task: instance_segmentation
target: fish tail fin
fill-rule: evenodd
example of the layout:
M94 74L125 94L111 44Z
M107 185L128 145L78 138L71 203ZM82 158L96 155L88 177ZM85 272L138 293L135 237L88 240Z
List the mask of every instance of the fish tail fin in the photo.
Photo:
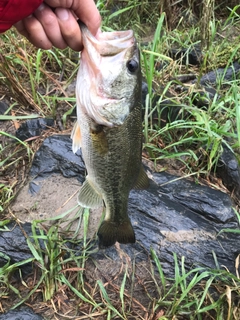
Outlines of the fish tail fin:
M98 231L99 244L99 248L103 248L111 246L117 241L124 244L131 243L135 243L135 234L131 223L130 220L128 220L118 224L118 223L112 221L104 220L100 226L99 230Z

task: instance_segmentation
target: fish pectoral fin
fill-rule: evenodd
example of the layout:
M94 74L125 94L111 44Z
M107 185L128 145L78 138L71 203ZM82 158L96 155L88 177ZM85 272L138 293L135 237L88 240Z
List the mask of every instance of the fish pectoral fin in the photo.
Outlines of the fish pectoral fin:
M144 170L143 166L141 166L139 174L137 179L134 185L134 189L147 189L149 186L149 179L145 171Z
M81 132L80 127L77 121L76 121L72 130L71 137L72 141L73 139L72 145L72 149L75 154L81 147Z
M112 221L104 220L100 226L100 227L97 234L98 235L99 243L99 248L105 248L113 245L117 241L124 244L131 243L135 243L135 236L133 228L131 224L130 220L128 220L118 224L118 223Z
M108 141L102 125L98 125L93 128L91 128L91 132L90 133L93 146L94 150L100 155L103 156L107 154L108 150Z
M96 208L101 207L103 203L102 198L96 191L92 186L87 179L86 179L81 188L79 193L78 200L78 204L83 207L88 208Z

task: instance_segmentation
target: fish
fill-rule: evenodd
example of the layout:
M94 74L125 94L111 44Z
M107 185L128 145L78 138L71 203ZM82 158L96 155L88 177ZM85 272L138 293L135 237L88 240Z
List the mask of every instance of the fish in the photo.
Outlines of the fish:
M135 235L128 213L128 203L130 190L134 188L139 189L144 189L148 187L149 181L142 164L142 121L141 98L141 72L139 50L132 30L123 31L103 32L99 31L94 37L84 24L80 23L83 47L76 85L77 120L71 135L73 141L72 148L75 153L80 147L87 171L87 175L78 195L78 202L80 206L87 208L105 207L105 217L97 231L99 248L105 248L113 245L117 242L125 244L136 242Z

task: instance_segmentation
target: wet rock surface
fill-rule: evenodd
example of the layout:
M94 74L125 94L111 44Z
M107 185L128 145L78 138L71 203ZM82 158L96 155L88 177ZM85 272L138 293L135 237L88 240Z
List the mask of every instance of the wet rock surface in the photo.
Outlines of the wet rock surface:
M217 176L221 178L223 182L223 183L227 188L227 189L231 191L234 196L236 200L236 202L240 202L240 170L239 163L235 155L234 154L228 147L224 146L223 148L223 152L220 157L216 171Z
M85 167L84 163L82 159L79 155L81 153L74 154L72 151L72 141L69 136L61 135L55 135L49 137L45 139L42 145L35 155L30 172L30 175L35 179L38 177L45 177L50 174L57 173L61 173L65 177L74 177L78 178L80 182L84 182Z
M32 137L38 136L41 135L42 132L48 129L54 125L54 119L40 118L39 119L35 119L27 120L26 122L22 123L18 130L16 132L16 137L21 140L24 141Z
M239 77L240 69L240 65L238 61L236 61L230 65L227 69L225 68L220 68L215 71L208 72L208 73L202 76L200 80L200 84L206 86L210 85L215 86L220 79L226 81L230 81L234 79L235 78Z
M178 256L185 256L187 269L193 266L203 266L209 268L217 268L214 262L212 252L215 252L219 265L228 265L231 271L234 272L234 262L239 252L240 239L236 239L236 235L230 234L218 234L224 228L239 228L232 206L232 201L227 195L221 192L204 186L200 186L184 179L175 181L176 177L166 173L154 173L153 176L154 183L152 183L149 189L141 193L133 192L130 198L129 211L132 215L136 236L147 249L151 247L156 251L161 261L164 265L165 272L172 274L171 270L173 263L172 253L176 252Z
M11 264L13 264L23 260L31 258L32 256L26 241L26 237L24 236L23 232L19 226L17 228L15 223L11 222L8 226L9 230L13 231L0 231L0 252L6 254L10 258ZM31 227L31 223L27 224L24 224L24 230L28 235L32 235ZM4 256L0 256L0 268L4 266L8 262ZM23 270L26 274L32 271L32 266L30 265L27 266L25 265Z
M0 320L43 320L43 318L39 315L36 314L29 308L24 307L19 309L9 311L8 313L0 315Z
M8 108L8 104L6 102L2 101L0 101L0 115L2 115L6 112Z

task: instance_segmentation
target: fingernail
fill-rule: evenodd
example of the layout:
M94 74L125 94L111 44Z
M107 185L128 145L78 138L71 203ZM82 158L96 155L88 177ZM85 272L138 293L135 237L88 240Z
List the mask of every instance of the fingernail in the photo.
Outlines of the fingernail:
M68 10L61 8L59 8L55 10L55 12L57 16L60 20L64 20L62 21L68 20L69 16Z
M45 9L46 8L45 4L42 3L37 9L37 10L41 11Z

